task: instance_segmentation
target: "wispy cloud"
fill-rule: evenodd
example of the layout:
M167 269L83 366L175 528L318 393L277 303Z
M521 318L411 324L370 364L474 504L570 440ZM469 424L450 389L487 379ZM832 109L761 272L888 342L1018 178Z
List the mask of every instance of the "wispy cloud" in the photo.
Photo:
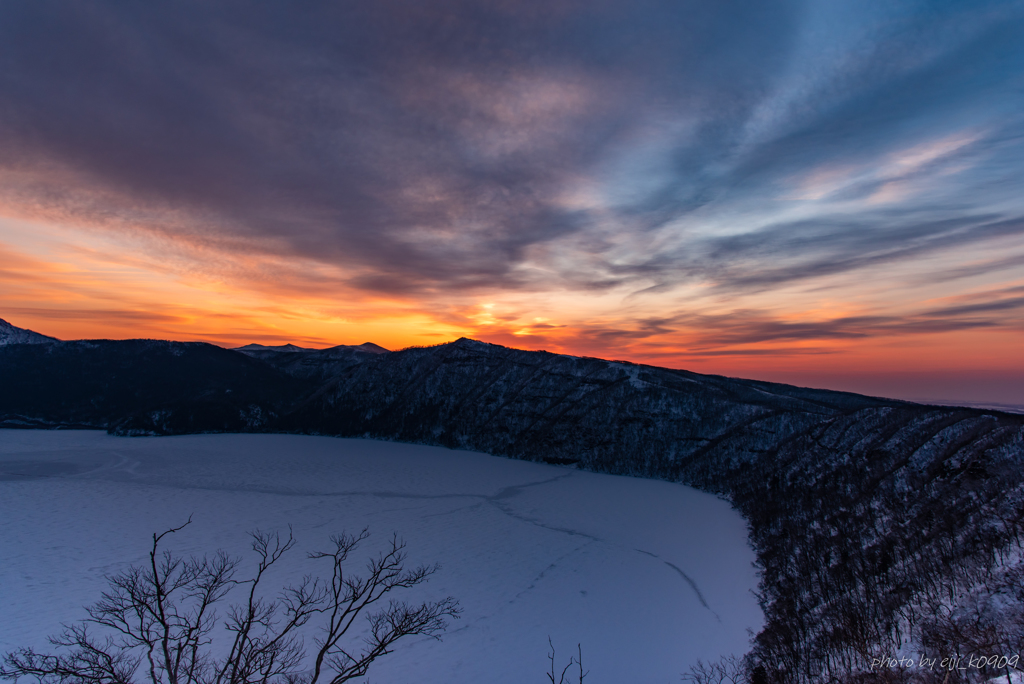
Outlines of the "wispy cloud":
M167 3L8 3L0 13L0 215L68 230L59 259L37 245L19 252L39 263L31 268L0 260L4 307L127 313L184 299L193 311L245 310L256 334L277 335L268 321L330 320L301 334L327 341L343 320L375 321L421 335L490 334L511 343L660 350L671 344L710 356L815 344L909 334L1020 330L1016 299L995 293L1024 277L1024 88L1024 8L1017 2L768 3L740 0L709 3L443 0L432 2L214 4L181 0ZM981 293L978 301L930 308L931 289L951 296L954 284ZM826 315L807 310L813 289L826 290L837 308ZM196 330L196 317L161 322L155 308L151 325ZM150 283L133 295L117 289L129 273ZM0 248L31 241L0 229ZM506 314L479 315L486 301L498 301Z

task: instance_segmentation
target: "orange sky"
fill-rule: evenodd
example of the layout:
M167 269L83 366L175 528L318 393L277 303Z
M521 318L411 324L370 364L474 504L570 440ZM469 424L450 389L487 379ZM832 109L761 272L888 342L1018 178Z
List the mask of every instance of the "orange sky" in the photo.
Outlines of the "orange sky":
M252 342L322 347L371 341L391 349L445 342L464 336L506 345L914 399L1024 404L1024 69L1024 11L1019 4L807 3L780 8L768 3L560 2L402 3L311 3L300 10L262 3L241 14L220 3L73 3L56 12L43 2L0 8L0 319L59 338L169 338L237 346Z
M436 344L464 336L513 347L631 361L706 372L916 399L1014 403L1022 400L1021 328L916 332L905 320L887 331L888 321L867 320L858 331L856 317L878 314L878 305L866 288L856 296L838 287L811 293L793 290L785 300L773 292L771 311L754 297L734 304L735 311L710 313L686 309L669 328L656 314L679 306L679 299L656 295L647 299L615 293L588 295L570 292L500 293L459 297L377 296L342 286L338 275L322 264L285 262L266 256L231 256L199 246L18 218L0 219L0 312L10 323L64 339L141 337L205 341L224 346L292 343L313 347L374 342L390 349ZM986 283L912 303L915 310L955 306L1024 290L1023 280L999 284L999 295ZM822 326L840 319L854 320L837 335L805 333L801 326ZM799 326L794 339L777 339L777 325ZM775 330L776 339L756 340L761 325Z

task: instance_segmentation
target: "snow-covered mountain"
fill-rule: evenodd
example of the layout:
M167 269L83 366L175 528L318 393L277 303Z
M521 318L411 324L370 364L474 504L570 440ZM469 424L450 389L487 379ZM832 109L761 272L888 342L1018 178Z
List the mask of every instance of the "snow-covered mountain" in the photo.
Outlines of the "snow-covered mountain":
M44 344L58 342L56 338L46 336L33 331L16 327L4 320L0 318L0 346L15 344Z
M301 352L261 349L229 350L198 343L94 341L0 347L0 426L93 426L121 435L239 431L354 436L448 447L685 483L727 497L748 521L762 579L759 594L767 622L755 640L752 658L766 668L767 681L819 681L870 668L869 655L895 653L910 641L936 654L973 652L967 636L984 624L985 648L1011 649L1024 631L1024 593L995 597L978 578L1004 576L1024 536L1024 416L981 408L933 406L619 362L524 351L463 339L448 344L389 352L363 345ZM976 613L994 602L1003 607L993 627ZM946 623L928 622L938 609Z

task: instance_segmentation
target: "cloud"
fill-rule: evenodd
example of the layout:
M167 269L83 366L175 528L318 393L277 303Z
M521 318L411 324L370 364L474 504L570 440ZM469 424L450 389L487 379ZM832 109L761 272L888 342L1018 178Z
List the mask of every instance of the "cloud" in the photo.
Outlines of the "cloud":
M5 184L5 204L30 215L132 231L149 231L233 250L244 249L318 260L350 270L352 285L378 291L536 286L518 272L529 248L589 230L585 216L560 209L556 200L567 179L586 172L610 142L629 132L639 111L686 102L740 119L757 98L749 89L770 77L770 65L781 59L796 13L784 5L768 11L752 0L703 7L651 1L638 4L565 4L549 10L536 3L441 2L424 9L402 1L352 7L320 2L299 10L288 4L244 5L179 2L157 8L121 3L5 8L0 37L6 69L0 79L0 141L6 152L2 173L21 182ZM734 24L736 12L759 24ZM763 55L753 67L744 57L755 51Z
M527 344L537 348L578 349L605 356L626 352L640 358L655 359L663 356L678 359L752 356L808 354L836 354L849 345L877 345L879 341L931 337L968 332L1010 332L1016 334L1024 333L1024 286L989 288L919 304L916 309L889 314L830 315L826 312L780 312L767 309L734 309L723 312L682 310L672 315L660 317L636 317L615 326L604 320L581 321L573 325L550 329L535 326L512 332L519 324L493 325L494 321L476 330L477 334L495 342ZM977 345L982 349L986 343L979 338Z
M1007 293L1024 263L1024 90L1024 8L1013 2L850 2L809 3L535 0L339 3L82 2L70 5L43 0L0 7L0 213L80 231L63 255L155 274L150 293L172 281L232 291L231 306L261 306L289 324L312 309L362 321L391 314L430 319L422 335L490 330L508 341L623 346L685 345L695 354L810 347L891 335L1019 329L1019 297ZM28 309L60 294L98 292L82 310L111 311L117 293L88 268L54 273L40 256L38 270L0 262L4 277ZM834 302L858 302L865 283L887 294L863 305L813 313L796 293L828 288ZM939 303L925 300L954 281L978 291L977 299ZM501 296L510 313L483 320L476 306Z
M120 324L170 324L183 322L184 316L160 312L118 309L69 309L40 308L28 307L5 307L5 311L12 315L27 316L37 319L56 321L91 321L99 319Z

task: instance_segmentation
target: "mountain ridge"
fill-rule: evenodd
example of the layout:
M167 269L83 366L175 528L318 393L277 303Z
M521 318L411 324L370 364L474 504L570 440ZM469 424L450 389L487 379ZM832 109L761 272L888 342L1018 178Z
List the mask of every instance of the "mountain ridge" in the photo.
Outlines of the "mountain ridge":
M16 327L4 320L0 318L0 346L15 344L46 344L58 342L61 340L26 329Z
M520 350L462 338L449 343L384 353L349 345L313 351L230 350L206 344L137 340L12 344L0 347L0 427L94 427L124 436L219 432L282 432L393 440L471 450L610 473L656 478L687 484L728 498L747 519L762 579L759 596L766 620L747 659L771 682L855 681L870 674L871 653L894 653L912 643L928 656L1024 646L1024 589L1024 564L1024 479L1024 416L981 408L937 406L599 359Z

